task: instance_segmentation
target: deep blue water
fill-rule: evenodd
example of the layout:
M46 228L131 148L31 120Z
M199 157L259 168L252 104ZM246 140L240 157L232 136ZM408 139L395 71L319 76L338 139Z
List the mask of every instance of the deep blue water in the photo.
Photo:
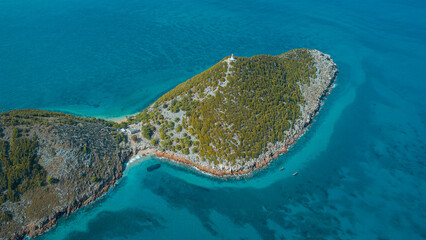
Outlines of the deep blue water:
M397 1L370 0L362 1L318 1L311 0L219 1L66 0L1 0L0 7L0 109L39 108L71 112L75 114L110 118L134 113L144 108L161 94L232 53L238 56L250 56L258 54L279 54L294 48L315 48L330 54L338 65L340 71L335 89L310 130L289 153L281 157L266 170L256 173L253 178L234 181L218 181L166 163L159 169L148 173L146 167L160 160L150 159L130 167L118 185L103 199L60 221L57 227L39 239L382 239L426 239L426 153L425 146L426 124L426 1ZM291 175L295 170L300 174L295 177ZM282 166L287 170L279 171Z

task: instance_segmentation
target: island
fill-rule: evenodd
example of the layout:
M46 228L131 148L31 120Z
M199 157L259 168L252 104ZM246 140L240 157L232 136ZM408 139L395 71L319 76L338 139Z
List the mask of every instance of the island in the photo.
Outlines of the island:
M337 67L330 56L317 50L296 49L277 56L262 55L250 57L226 57L209 69L179 85L165 94L141 112L120 123L100 119L79 117L68 114L32 109L8 111L0 114L0 239L22 239L26 236L35 237L53 227L61 216L68 215L104 195L121 177L130 158L137 156L153 156L185 166L205 174L221 178L249 176L256 170L266 167L273 159L286 152L306 130L319 110L325 97L331 90L338 72Z
M129 144L134 155L154 155L192 168L203 173L220 177L236 177L250 174L255 170L265 167L271 160L288 151L289 147L302 135L320 109L323 99L330 91L338 71L336 65L330 57L317 50L296 49L277 56L258 55L250 58L244 57L227 57L206 71L179 85L164 95L139 114L128 118L124 126L131 140Z

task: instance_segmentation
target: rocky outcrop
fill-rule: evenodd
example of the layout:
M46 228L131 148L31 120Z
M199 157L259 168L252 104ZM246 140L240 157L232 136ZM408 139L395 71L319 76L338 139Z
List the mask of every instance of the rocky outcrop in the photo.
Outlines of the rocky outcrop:
M103 196L115 185L117 180L121 178L122 174L118 174L114 178L98 191L93 193L94 194L87 198L85 197L80 199L73 202L71 205L65 206L60 210L56 212L52 217L46 218L39 221L38 224L34 224L26 226L22 231L15 235L12 239L20 239L24 237L22 236L27 236L31 238L38 236L47 231L53 227L56 226L57 222L61 217L65 215L67 216L81 208L95 201L99 198Z
M39 235L56 225L57 221L61 216L70 214L79 208L89 204L105 194L121 177L131 152L125 148L123 144L119 145L113 137L115 130L100 122L77 119L72 118L72 122L66 123L64 119L53 117L43 118L43 123L37 121L4 127L2 140L10 141L13 128L21 129L24 138L37 139L38 144L37 153L38 163L47 171L47 179L51 178L55 181L46 181L42 186L29 189L21 195L19 201L15 202L7 201L0 205L1 210L10 212L13 216L11 221L0 223L0 239L22 239L26 236L34 237Z
M157 147L153 147L150 143L145 141L133 142L129 144L135 155L142 155L153 154L157 157L167 159L175 163L184 165L206 174L223 178L251 175L252 172L265 167L274 159L280 155L286 153L291 146L303 135L312 122L313 118L317 115L321 107L326 96L330 93L338 72L336 65L329 55L323 53L317 50L308 50L313 58L316 71L315 78L311 78L309 84L299 85L304 99L304 104L300 105L301 113L301 117L295 121L292 128L287 131L287 136L282 142L270 143L268 146L268 151L262 154L257 158L241 161L237 164L233 165L229 163L215 165L210 162L202 161L198 154L183 154L165 150ZM135 127L140 128L140 124Z

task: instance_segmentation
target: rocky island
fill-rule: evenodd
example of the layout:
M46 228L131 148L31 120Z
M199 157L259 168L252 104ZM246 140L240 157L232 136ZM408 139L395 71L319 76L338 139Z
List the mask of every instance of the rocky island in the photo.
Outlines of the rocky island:
M129 118L127 122L128 134L132 139L129 143L134 155L145 155L150 154L192 167L197 170L210 175L222 177L232 177L250 174L255 170L266 166L271 160L288 151L289 146L293 144L311 123L320 108L322 100L330 91L338 71L331 57L317 50L297 49L278 56L261 55L252 57L227 57L206 71L186 81L164 95L142 112Z
M131 157L151 155L193 168L203 173L223 178L243 176L268 165L271 160L286 152L311 123L320 108L323 99L330 91L337 74L337 68L330 56L315 50L297 49L277 56L227 57L209 69L172 89L140 113L127 118L126 122L116 123L94 118L88 119L67 114L38 110L14 110L0 114L0 239L21 239L26 236L35 237L55 225L58 218L94 201L108 191L122 175L125 164Z

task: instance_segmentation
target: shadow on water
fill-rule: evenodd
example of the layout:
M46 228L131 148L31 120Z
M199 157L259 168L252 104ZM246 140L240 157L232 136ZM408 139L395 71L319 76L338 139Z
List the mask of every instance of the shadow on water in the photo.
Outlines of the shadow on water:
M315 233L317 239L325 238L336 233L336 228L339 224L338 220L334 217L332 212L325 211L325 207L319 206L322 201L326 200L327 194L321 187L313 188L307 184L300 183L295 186L288 182L279 182L263 189L243 188L239 189L231 188L226 188L208 189L187 183L181 179L163 173L153 175L149 178L143 178L143 186L166 200L172 207L186 209L192 214L198 217L204 226L212 235L216 235L220 232L211 216L213 210L227 217L237 225L242 227L247 224L252 225L263 239L275 239L275 231L268 226L268 222L272 221L279 225L282 229L290 229L307 235ZM298 206L312 210L314 211L302 213L297 210Z
M79 240L83 239L88 240L95 240L109 238L114 238L118 237L123 238L128 238L133 236L137 233L150 230L151 231L158 227L162 227L161 223L162 219L160 216L135 208L129 208L119 211L102 211L88 223L88 231L78 231L72 232L65 240Z

